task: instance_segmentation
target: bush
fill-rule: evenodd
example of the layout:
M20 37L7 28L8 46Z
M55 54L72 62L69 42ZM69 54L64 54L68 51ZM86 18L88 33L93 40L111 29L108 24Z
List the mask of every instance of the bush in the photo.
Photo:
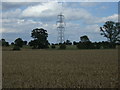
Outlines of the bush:
M66 45L65 44L61 44L59 48L62 49L66 49Z
M30 47L31 45L33 49L46 49L50 47L48 46L49 44L47 40L44 44L43 41L41 44L41 41L40 41L36 39L37 40L32 40L28 43Z
M15 45L13 48L13 50L19 51L20 49L20 47Z
M77 44L77 48L80 49L94 49L95 48L93 44L90 42L85 42Z
M55 45L51 45L51 48L54 49L57 47Z

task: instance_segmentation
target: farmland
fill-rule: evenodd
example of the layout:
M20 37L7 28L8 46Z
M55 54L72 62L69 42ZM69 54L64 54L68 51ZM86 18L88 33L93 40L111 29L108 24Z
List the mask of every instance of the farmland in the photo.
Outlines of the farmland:
M117 88L118 86L118 51L117 49L113 49L99 50L95 49L97 50L31 50L11 51L3 51L2 54L2 81L3 88Z

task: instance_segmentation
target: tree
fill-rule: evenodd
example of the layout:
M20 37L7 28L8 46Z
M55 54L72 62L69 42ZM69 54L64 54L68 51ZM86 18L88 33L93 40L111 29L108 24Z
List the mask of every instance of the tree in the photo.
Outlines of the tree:
M57 48L56 47L55 44L52 44L51 47L53 49Z
M27 45L27 41L23 41L23 45Z
M20 38L18 38L14 41L16 46L22 47L23 45L23 40Z
M47 30L45 30L42 28L38 29L37 27L35 30L34 28L31 34L31 37L35 39L33 40L29 43L31 47L32 46L35 48L41 49L48 48L48 45L49 43L47 39L48 35Z
M9 46L9 41L8 43L7 41L5 46Z
M66 44L61 44L59 48L60 49L66 49Z
M112 44L118 42L120 42L120 23L118 22L114 23L116 22L110 21L106 21L108 22L104 22L106 23L102 26L104 27L100 27L101 35L102 35L107 38L110 43Z
M0 46L2 46L2 41L0 39Z
M67 45L71 45L73 44L69 41L71 40L66 40L65 44Z
M93 43L89 42L79 42L79 44L77 44L77 48L80 49L94 49L94 47Z
M4 46L9 46L9 42L5 42L7 41L5 39L1 39L0 42L1 45Z
M94 49L94 47L93 43L89 40L88 36L85 35L83 36L80 37L81 42L80 40L79 44L77 44L77 48L82 49Z
M6 42L5 39L1 39L2 46L6 46Z
M29 45L33 47L33 49L36 49L38 45L37 44L37 40L31 40L29 43Z
M81 42L90 42L89 38L87 38L89 37L85 35L80 37Z
M79 44L79 42L73 41L73 45L75 45Z
M14 45L14 42L12 42L11 45Z

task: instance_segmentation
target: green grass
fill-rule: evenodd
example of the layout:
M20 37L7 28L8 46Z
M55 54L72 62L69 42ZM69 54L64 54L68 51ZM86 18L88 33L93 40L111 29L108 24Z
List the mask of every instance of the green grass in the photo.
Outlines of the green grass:
M79 49L75 46L77 45L66 45L66 49L64 50L77 50ZM13 50L11 49L15 46L11 46L7 47L2 47L3 52L4 51L8 51ZM22 50L33 50L32 47L24 45L21 49ZM51 45L48 46L50 47L46 50L60 50L59 47L59 45L56 45L56 48L54 49L51 48Z
M77 45L66 45L66 49L64 50L77 50L79 49L75 46ZM52 49L50 45L49 46L50 51L51 50L60 50L59 47L61 45L56 45L56 48L54 49Z

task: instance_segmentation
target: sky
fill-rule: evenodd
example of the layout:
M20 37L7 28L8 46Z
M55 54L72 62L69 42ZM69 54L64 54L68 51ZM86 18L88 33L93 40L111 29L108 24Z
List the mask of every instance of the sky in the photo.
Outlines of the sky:
M86 35L88 36L90 40L94 42L97 41L97 42L101 41L105 41L108 40L104 37L100 35L100 27L102 27L106 21L112 21L117 22L118 20L118 2L63 2L62 4L58 2L52 1L48 1L50 2L2 2L1 8L0 8L2 11L2 17L0 21L2 23L2 27L0 29L0 34L2 34L2 38L6 39L6 41L11 42L15 42L13 41L17 38L21 38L28 41L32 40L31 33L32 30L36 28L44 28L48 33L48 39L50 43L55 43L59 42L57 40L58 34L56 22L58 20L56 16L62 12L65 17L65 23L66 23L64 35L65 35L65 40L76 41L80 41L80 37Z

